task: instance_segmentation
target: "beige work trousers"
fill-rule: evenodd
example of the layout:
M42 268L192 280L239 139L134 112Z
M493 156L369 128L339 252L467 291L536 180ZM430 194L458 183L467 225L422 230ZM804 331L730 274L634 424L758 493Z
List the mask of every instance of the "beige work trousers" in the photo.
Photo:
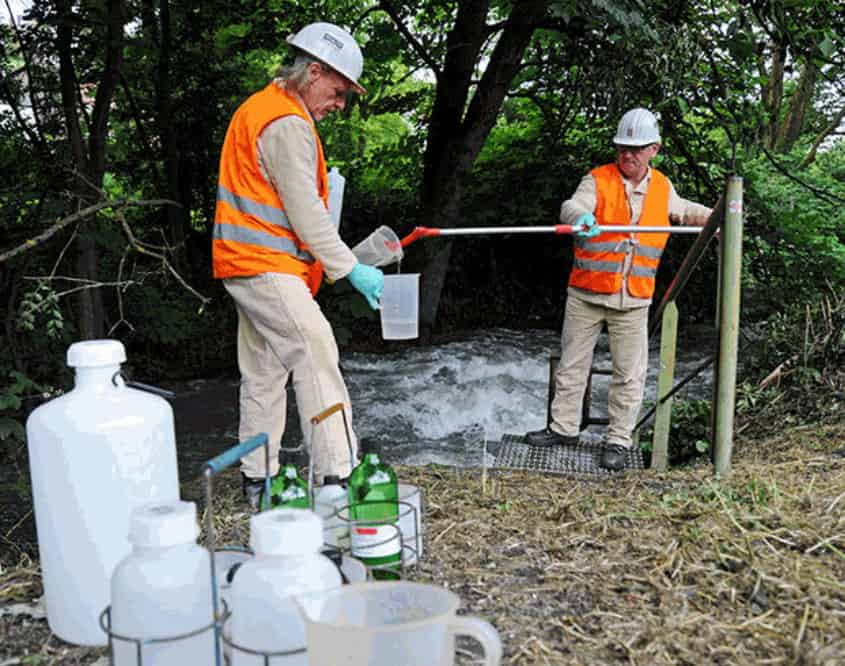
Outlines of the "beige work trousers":
M339 355L332 328L301 278L290 274L266 273L257 276L226 279L223 284L236 303L238 315L238 362L241 375L239 439L243 441L261 432L268 433L270 446L270 473L275 476L279 469L278 454L286 424L287 381L292 378L304 441L310 444L314 477L318 484L325 475L348 476L351 470L350 453L341 411L312 427L310 419L332 405L343 402L349 426L353 452L358 450L353 432L350 399L339 368ZM242 459L241 470L248 478L262 478L265 473L265 452L261 447Z
M567 299L562 335L561 359L555 374L555 393L551 409L551 429L563 435L574 436L579 434L583 400L596 342L604 324L607 323L613 370L608 397L609 424L607 434L607 443L618 444L628 447L632 445L632 432L641 406L647 370L648 348L647 322L648 307L620 310L590 303L570 294Z

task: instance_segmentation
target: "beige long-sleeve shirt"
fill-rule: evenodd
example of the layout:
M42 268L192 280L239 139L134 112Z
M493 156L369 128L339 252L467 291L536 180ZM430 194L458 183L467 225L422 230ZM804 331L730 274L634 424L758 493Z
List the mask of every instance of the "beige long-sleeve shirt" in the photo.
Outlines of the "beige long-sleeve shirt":
M631 296L627 288L627 277L631 266L634 246L628 244L623 271L623 282L621 291L613 294L603 294L572 287L568 287L568 294L594 304L614 309L623 310L648 306L651 302L651 298L643 299ZM572 197L561 204L560 219L563 224L574 225L580 216L586 213L594 213L597 202L597 190L595 180L591 174L586 174L582 179ZM681 198L670 181L669 212L670 223L686 226L704 226L711 212L709 207ZM637 186L623 176L623 181L632 225L639 224L646 192L651 178L652 171L650 167L645 177Z
M335 281L346 276L356 264L357 260L347 245L341 240L337 228L332 224L329 213L317 193L317 144L309 123L299 116L284 116L267 125L258 137L257 144L259 164L263 175L274 187L284 203L286 214L296 234L307 246L312 255L321 262L329 279Z

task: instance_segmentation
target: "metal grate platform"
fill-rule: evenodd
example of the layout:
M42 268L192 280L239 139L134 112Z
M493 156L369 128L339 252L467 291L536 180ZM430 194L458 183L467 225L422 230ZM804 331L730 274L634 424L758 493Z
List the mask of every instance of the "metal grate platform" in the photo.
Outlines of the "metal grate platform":
M642 453L638 447L633 447L628 453L625 469L618 472L612 472L599 466L601 449L593 445L583 443L575 446L532 447L525 443L520 435L505 434L498 446L490 447L496 461L491 467L498 469L517 469L565 475L607 477L629 470L640 470L644 468Z

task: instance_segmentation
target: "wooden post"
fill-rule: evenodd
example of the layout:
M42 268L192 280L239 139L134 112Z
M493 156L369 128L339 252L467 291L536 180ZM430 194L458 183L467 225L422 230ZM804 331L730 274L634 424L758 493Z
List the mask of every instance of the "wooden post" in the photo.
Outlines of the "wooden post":
M724 223L722 227L722 249L719 291L720 298L719 345L715 410L714 454L715 470L718 475L726 475L730 470L733 441L737 358L738 352L739 322L742 268L743 182L741 177L733 176L728 180Z
M665 308L662 317L661 340L655 423L653 434L651 467L658 471L666 471L668 464L668 446L671 421L672 397L661 403L661 399L669 393L673 388L676 353L678 310L675 301L670 301Z

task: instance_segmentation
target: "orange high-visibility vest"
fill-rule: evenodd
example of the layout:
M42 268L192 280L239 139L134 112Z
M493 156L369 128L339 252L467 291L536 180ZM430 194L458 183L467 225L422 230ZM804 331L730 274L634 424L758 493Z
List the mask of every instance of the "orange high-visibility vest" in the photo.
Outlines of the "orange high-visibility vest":
M268 124L283 116L296 115L305 119L312 128L317 146L317 194L328 207L328 178L321 142L312 118L288 92L271 83L262 90L249 97L236 111L229 125L222 150L212 247L214 278L225 278L251 276L267 272L286 273L300 276L307 284L312 294L316 294L322 278L322 268L296 234L286 215L283 200L262 173L259 165L257 143L259 135Z
M663 249L670 234L658 233L633 234L614 232L604 232L592 238L576 238L574 262L569 281L569 286L600 293L617 293L622 289L624 264L627 247L633 243L633 253L630 271L627 277L628 292L636 298L650 298L654 292L656 275ZM591 173L596 182L597 194L595 217L599 225L631 225L630 210L621 175L616 164L609 164L594 169ZM670 187L668 178L652 167L650 180L643 204L643 208L639 222L642 226L669 226L669 205Z

